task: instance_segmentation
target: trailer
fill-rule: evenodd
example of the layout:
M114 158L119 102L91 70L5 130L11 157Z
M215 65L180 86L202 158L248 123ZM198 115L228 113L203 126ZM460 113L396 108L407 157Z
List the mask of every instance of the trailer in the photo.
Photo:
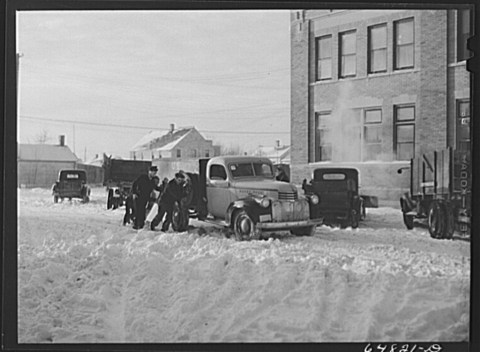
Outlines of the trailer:
M104 172L104 180L103 184L106 188L107 194L107 209L115 209L125 204L125 201L131 190L133 182L139 175L147 173L152 163L151 161L114 159L105 155L103 164Z
M471 157L469 152L448 148L443 150L430 152L411 159L410 166L410 191L401 197L400 202L404 223L407 229L413 229L415 225L427 226L431 237L436 238L451 239L456 232L464 238L470 238L471 216ZM397 171L401 174L405 167Z

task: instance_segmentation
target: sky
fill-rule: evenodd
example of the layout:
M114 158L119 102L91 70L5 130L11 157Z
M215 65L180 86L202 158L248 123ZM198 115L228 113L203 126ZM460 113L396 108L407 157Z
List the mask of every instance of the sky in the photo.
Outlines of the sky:
M110 11L18 11L17 16L17 50L20 55L19 82L18 143L35 143L45 139L48 144L58 144L59 135L65 135L66 143L79 158L87 161L103 153L126 158L135 143L151 130L168 130L173 123L177 128L193 126L215 144L250 151L261 145L290 145L290 11L271 10L163 11L144 10L130 11Z

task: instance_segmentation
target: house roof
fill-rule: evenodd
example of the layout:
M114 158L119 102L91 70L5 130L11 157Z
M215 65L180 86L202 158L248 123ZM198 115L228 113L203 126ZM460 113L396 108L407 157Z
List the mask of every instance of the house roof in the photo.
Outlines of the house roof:
M193 127L189 127L187 128L181 128L172 132L170 131L151 131L143 137L132 147L132 151L149 150L169 150L173 149L178 142L191 131L195 128Z
M53 161L76 162L79 160L76 156L70 149L68 146L53 145L45 144L18 144L17 156L19 160L38 161Z

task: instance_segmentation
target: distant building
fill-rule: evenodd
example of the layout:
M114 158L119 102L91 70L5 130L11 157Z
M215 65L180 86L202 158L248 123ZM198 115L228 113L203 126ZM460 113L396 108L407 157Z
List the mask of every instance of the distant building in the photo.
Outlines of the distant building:
M206 139L193 127L175 129L175 127L172 123L168 132L158 131L152 131L140 139L133 147L130 153L131 159L147 160L164 159L182 160L191 159L195 159L214 156L219 154L219 148L213 145L212 141Z
M159 169L159 175L168 177L171 176L180 169L187 171L198 171L198 160L201 158L209 158L220 154L220 146L214 146L212 141L206 139L197 131L195 127L190 127L175 129L175 125L171 123L169 131L152 131L140 139L132 148L130 155L131 159L138 160L151 160L153 165L157 165Z
M64 136L60 136L60 141L58 145L40 144L18 144L17 155L18 187L51 187L56 180L60 170L65 169L75 169L80 160L77 157L64 142Z
M254 152L254 156L263 156L268 158L275 164L290 164L290 146L282 146L279 145L275 146L259 146Z
M297 183L310 174L314 168L335 165L354 166L361 171L361 189L366 193L378 196L380 200L398 203L399 195L409 189L409 173L397 174L397 168L408 165L410 158L428 151L452 147L465 150L470 150L470 75L466 68L466 60L469 56L465 41L471 34L470 11L466 9L432 10L403 10L307 10L291 12L291 114L292 180Z

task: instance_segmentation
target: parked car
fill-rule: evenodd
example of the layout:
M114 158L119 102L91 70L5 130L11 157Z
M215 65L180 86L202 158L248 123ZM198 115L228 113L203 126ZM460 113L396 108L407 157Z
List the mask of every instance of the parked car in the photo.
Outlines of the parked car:
M87 184L86 170L61 170L58 175L58 179L55 183L52 188L52 193L54 198L54 202L57 203L59 199L63 201L64 198L69 198L70 201L73 198L80 198L84 203L89 202L91 189Z
M339 224L343 227L351 226L353 228L359 227L359 221L364 219L366 215L366 207L378 207L378 198L374 196L359 195L359 171L354 168L336 168L318 168L314 170L312 179L309 183L305 178L302 185L305 194L309 195L314 194L318 196L319 202L315 208L316 213L314 217L323 217L326 225Z

